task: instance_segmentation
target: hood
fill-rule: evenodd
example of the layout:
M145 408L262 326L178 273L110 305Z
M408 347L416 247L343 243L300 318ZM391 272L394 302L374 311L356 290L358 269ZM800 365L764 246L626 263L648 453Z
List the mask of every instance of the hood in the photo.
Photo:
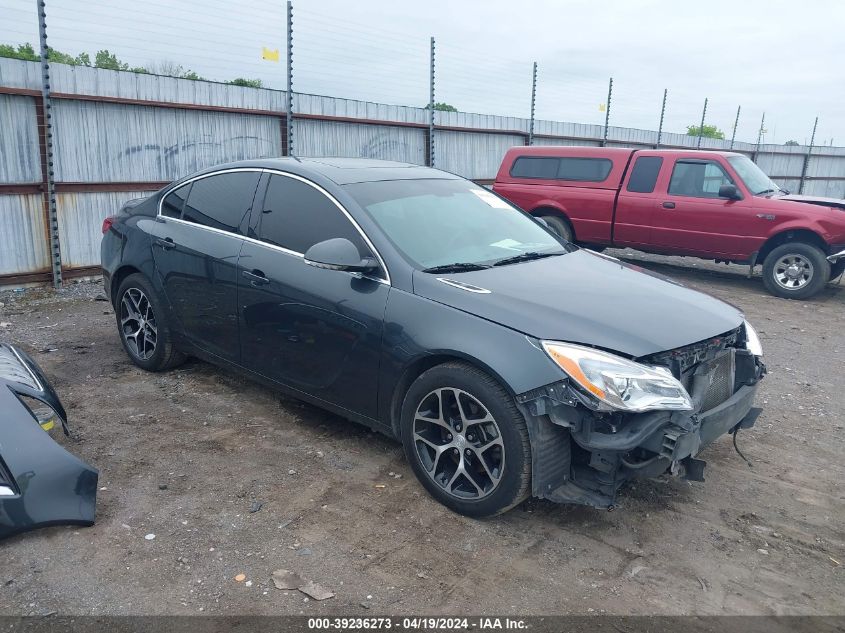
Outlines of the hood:
M812 204L818 206L824 206L837 208L845 210L845 199L840 199L827 197L792 194L787 194L774 199Z
M701 341L737 328L744 318L738 310L719 300L636 266L583 250L578 250L564 255L477 271L436 275L414 271L414 290L416 294L492 321L539 339L557 340L597 347L635 357L640 357ZM477 286L490 292L469 291L446 283L442 280Z

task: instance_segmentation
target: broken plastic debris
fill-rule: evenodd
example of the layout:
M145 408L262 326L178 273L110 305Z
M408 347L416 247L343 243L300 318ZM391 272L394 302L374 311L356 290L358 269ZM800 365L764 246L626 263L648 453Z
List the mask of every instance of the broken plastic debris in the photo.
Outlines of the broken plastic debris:
M243 582L246 578L245 574L243 573L239 573L233 578L237 582Z
M282 569L272 572L272 579L276 588L282 590L295 590L304 585L305 581L297 574L288 570Z
M334 597L334 593L311 581L309 581L304 585L299 587L298 590L316 600L320 601Z
M157 536L153 533L147 533L144 538L149 541L154 540L156 537Z
M386 488L386 485L384 484L377 484L376 483L375 488L380 489Z

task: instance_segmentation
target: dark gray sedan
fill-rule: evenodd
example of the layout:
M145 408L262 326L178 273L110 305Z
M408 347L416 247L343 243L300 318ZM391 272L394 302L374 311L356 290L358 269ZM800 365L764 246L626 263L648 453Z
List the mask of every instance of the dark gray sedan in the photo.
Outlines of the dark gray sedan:
M673 473L701 480L704 463L696 455L717 436L753 425L758 411L752 404L763 369L759 339L738 310L711 297L564 241L540 222L484 188L452 174L419 166L360 159L274 159L225 164L174 182L149 198L133 201L103 223L102 266L115 311L120 339L133 363L152 371L168 370L189 355L235 369L266 384L400 439L416 475L431 494L455 511L476 517L505 511L531 495L558 501L612 508L621 485L632 477Z

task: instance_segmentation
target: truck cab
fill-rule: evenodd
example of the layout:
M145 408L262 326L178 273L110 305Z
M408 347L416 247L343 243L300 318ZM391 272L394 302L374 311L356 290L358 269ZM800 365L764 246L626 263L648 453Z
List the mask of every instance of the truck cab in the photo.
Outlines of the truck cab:
M842 274L845 263L845 201L791 197L767 177L748 157L740 153L673 149L641 150L593 147L514 147L506 153L492 189L530 213L544 218L550 226L566 239L590 246L629 247L653 253L699 257L713 260L763 266L763 279L768 291L782 297L804 299L820 291L829 280Z

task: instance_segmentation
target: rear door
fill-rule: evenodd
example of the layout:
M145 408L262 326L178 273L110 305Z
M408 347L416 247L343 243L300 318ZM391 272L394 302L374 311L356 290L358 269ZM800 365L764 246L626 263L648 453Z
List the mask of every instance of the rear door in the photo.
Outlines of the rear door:
M377 383L384 312L390 288L386 270L369 276L319 268L306 264L303 255L310 246L326 239L344 237L357 246L362 256L372 254L372 248L338 202L318 186L298 176L272 173L269 178L262 204L256 204L239 262L240 314L243 365L265 377L328 402L373 418L377 416Z
M243 241L242 234L247 222L261 171L247 170L234 170L202 177L168 194L162 202L160 220L151 228L154 232L152 248L156 267L167 301L183 335L198 348L230 362L239 362L237 294L237 263Z
M653 223L652 238L653 245L664 252L712 257L742 258L748 254L747 244L751 237L742 234L746 216L753 212L753 200L737 178L721 162L714 159L680 158L674 159L671 170L665 169L658 180L658 192ZM742 200L729 200L718 196L719 187L725 184L734 184L743 196Z
M664 166L664 158L661 156L637 154L618 196L614 218L613 237L614 245L638 247L648 247L652 242L652 228L658 203L655 198L655 191L660 174Z

